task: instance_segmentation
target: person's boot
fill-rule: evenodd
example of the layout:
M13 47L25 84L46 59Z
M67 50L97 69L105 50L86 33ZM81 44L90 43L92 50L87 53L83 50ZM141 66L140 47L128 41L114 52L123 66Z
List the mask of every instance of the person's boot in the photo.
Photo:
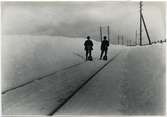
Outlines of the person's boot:
M86 57L86 62L88 59L88 57Z
M100 59L101 60L102 60L102 56L103 56L101 52Z
M100 60L102 60L102 56L100 56Z
M107 60L107 56L105 55L103 58L103 60Z

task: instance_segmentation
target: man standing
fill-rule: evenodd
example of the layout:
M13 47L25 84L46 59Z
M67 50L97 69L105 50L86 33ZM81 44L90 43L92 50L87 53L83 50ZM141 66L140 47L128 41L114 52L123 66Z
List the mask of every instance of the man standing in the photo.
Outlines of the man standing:
M103 60L107 60L107 52L109 44L109 42L110 41L106 40L106 36L102 37L104 38L101 44L101 54L100 59L101 61L104 51L105 53L105 54L103 58Z
M84 44L86 53L86 60L92 60L91 52L93 49L93 43L90 39L90 36L87 36L87 39ZM89 57L88 55L89 53Z

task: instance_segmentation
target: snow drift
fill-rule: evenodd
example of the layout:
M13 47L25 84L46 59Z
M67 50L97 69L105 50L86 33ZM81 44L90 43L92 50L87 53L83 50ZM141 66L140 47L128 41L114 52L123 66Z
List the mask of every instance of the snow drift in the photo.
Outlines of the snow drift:
M2 108L3 114L21 115L26 114L43 114L45 115L49 113L62 103L67 97L83 83L93 74L107 62L102 61L98 61L100 53L100 43L94 41L94 49L92 54L94 61L89 62L85 62L84 56L85 54L83 44L85 40L83 39L76 39L61 37L56 37L42 36L44 37L36 36L8 36L3 39L3 79L2 77L3 85L3 90L9 89L23 84L28 81L35 80L28 84L7 92L2 95ZM109 59L113 57L120 50L113 46L112 45L112 49L109 49L109 53L112 53L108 57ZM39 80L38 78L39 76L54 72L53 74L49 75ZM74 64L78 64L79 63L83 64L73 67L68 67ZM63 68L68 68L70 69L63 69ZM55 71L60 71L56 73Z
M25 83L32 80L46 75L62 69L78 63L84 62L85 56L84 48L83 44L85 40L86 39L80 38L69 38L65 37L47 36L39 36L17 35L13 35L11 36L3 36L2 39L2 91L4 91L17 86ZM99 58L100 52L100 43L95 41L93 41L94 45L94 49L92 54L94 58L95 59Z
M94 61L89 62L85 62L84 58L85 54L83 44L85 40L83 39L77 39L61 37L41 36L27 36L4 36L2 44L2 89L3 91L25 83L29 81L34 80L34 82L12 91L10 91L2 95L2 108L3 114L10 115L38 114L47 115L60 105L83 83L93 74L105 64L106 62L98 60L100 53L100 44L101 43L94 41L94 47L93 54ZM131 47L115 46L113 45L109 47L108 57L109 59L113 57L121 51L120 55L105 68L108 72L109 79L104 81L109 81L105 85L109 84L112 90L114 85L110 85L110 80L120 88L118 91L119 97L118 97L120 104L120 113L127 114L160 114L164 113L165 75L166 66L165 65L165 45L158 44L160 45L156 45L137 47ZM60 72L51 75L39 80L35 80L41 76L55 72L56 71ZM79 63L83 63L75 67L68 67ZM110 89L105 89L113 95ZM112 103L112 100L107 100L111 103ZM105 77L100 80L102 82ZM98 81L95 77L94 81ZM103 69L101 73L103 75ZM97 92L92 93L96 94ZM70 69L63 69L68 68Z
M122 98L122 105L123 105L122 109L124 113L130 115L128 114L134 115L132 114L151 115L163 115L165 112L165 86L166 64L165 59L166 61L166 44L158 44L156 45L151 45L139 47L132 47L127 56L126 61L125 59L124 74L124 79L122 79L121 88L122 86L122 94L124 98Z

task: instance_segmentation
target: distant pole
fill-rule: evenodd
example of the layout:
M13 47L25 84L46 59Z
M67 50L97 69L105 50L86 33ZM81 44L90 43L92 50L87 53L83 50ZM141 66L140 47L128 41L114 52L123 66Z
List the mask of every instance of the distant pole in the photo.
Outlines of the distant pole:
M131 39L130 41L130 47L131 45Z
M142 1L140 1L140 47L142 44Z
M118 35L118 46L119 44L119 33Z
M124 45L124 41L123 36L122 34L122 45Z
M141 15L141 16L144 26L147 36L149 43L150 46L151 44L151 40L147 29L143 15Z
M100 25L100 39L102 43L102 27Z
M107 28L108 36L108 40L110 43L110 36L109 38L110 34L109 25Z
M137 31L136 29L135 39L135 43L137 46Z
M128 45L128 39L127 41L127 47Z

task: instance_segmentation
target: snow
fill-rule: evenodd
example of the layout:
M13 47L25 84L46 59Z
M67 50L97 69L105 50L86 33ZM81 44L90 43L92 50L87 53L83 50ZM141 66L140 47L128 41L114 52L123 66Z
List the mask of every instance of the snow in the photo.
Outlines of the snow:
M23 87L7 93L2 96L3 106L2 106L4 114L40 114L44 115L48 114L60 104L61 104L63 100L67 97L79 86L93 73L97 70L96 69L100 67L100 63L98 64L93 63L95 62L86 62L88 63L72 68L74 69L69 69L58 73L40 80L38 80L30 84Z
M2 39L2 91L4 91L10 89L27 82L54 72L78 63L80 63L84 61L85 55L83 44L85 40L86 39L70 38L65 37L47 36L41 36L15 35L13 36L3 36ZM94 42L94 46L93 55L97 60L99 57L100 53L99 49L101 44L95 41Z
M83 114L90 115L110 115L110 114L114 115L118 114L122 114L123 113L119 112L121 108L120 99L121 101L120 84L120 83L122 79L124 76L123 71L124 73L124 69L122 68L124 65L124 61L126 58L128 51L128 49L127 49L123 52L115 59L110 63L101 71L89 82L75 95L56 113L54 114L63 115L85 115Z
M156 114L154 115L160 114L160 115L164 114L165 110L165 81L166 64L165 63L165 51L166 45L158 44L160 45L155 45L149 46L139 47L131 49L127 57L125 68L127 70L124 74L125 78L126 77L123 81L124 86L122 86L122 93L126 96L123 100L124 104L123 103L124 112L127 114L144 114L151 115Z
M95 115L104 115L108 114L117 115L125 115L123 114L132 115L163 115L165 112L165 45L156 45L151 46L137 47L132 47L125 50L123 52L117 59L112 62L100 72L72 98L55 114L61 115L64 114L74 115L78 114Z
M17 36L4 36L2 42L2 76L2 89L3 91L20 85L32 80L32 82L19 88L7 92L2 95L2 113L8 115L47 115L53 111L57 107L73 92L93 74L103 66L107 61L98 60L100 53L100 43L95 41L94 42L94 48L93 53L94 61L85 62L84 58L85 54L83 44L86 39L78 38L73 38L50 36L27 36L25 35L21 36L15 35ZM135 47L116 46L110 45L108 53L108 58L111 59L120 52L121 52L117 57L102 70L69 100L56 114L102 114L106 113L111 114L160 114L164 113L165 92L165 45L158 45ZM38 78L42 76L46 76L41 79ZM71 65L79 64L75 66Z
M3 91L14 87L19 86L29 81L33 80L33 82L19 88L10 91L3 94L2 99L2 108L4 114L47 114L62 102L62 100L70 95L72 91L86 80L106 62L98 61L100 53L100 43L94 41L94 49L92 55L94 58L93 62L85 62L84 57L85 53L83 48L84 39L76 39L61 37L37 36L7 36L3 38L3 75L2 80L3 84L2 87ZM111 58L120 50L116 47L112 46L112 51L110 48L109 53L113 53L107 57ZM81 64L69 69L62 69L80 62ZM44 79L38 79L38 77L42 76L48 74ZM118 51L113 51L116 49Z

